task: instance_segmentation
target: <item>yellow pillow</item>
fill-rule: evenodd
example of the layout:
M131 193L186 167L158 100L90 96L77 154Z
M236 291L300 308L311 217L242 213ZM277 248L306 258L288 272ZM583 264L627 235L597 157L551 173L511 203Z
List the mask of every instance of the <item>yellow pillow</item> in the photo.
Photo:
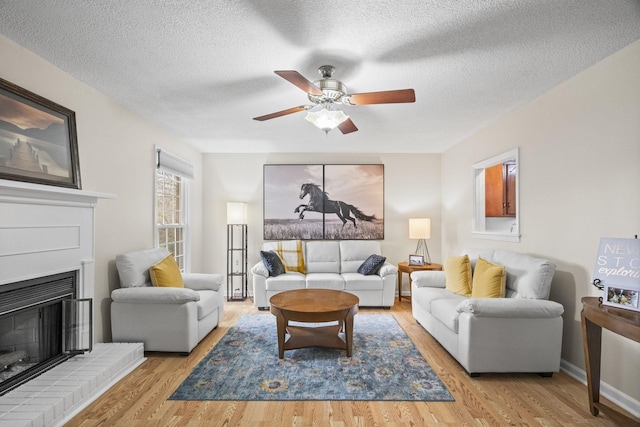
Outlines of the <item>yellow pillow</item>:
M184 288L184 285L181 273L177 264L172 254L171 254L150 268L150 273L152 284L157 287L169 287Z
M449 291L466 296L471 296L471 283L472 277L471 266L468 255L457 257L447 257L444 262L444 267L446 282L445 288Z
M506 272L504 266L493 264L479 257L473 274L472 289L472 298L501 298L505 297L506 289Z

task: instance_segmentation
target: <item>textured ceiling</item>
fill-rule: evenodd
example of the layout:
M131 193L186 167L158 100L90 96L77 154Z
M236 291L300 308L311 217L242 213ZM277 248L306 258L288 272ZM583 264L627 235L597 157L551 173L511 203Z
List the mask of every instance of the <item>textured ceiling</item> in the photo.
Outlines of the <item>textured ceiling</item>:
M439 152L640 38L640 0L395 0L373 1L194 0L186 1L148 0L0 0L0 33L204 152ZM343 107L360 130L346 136L335 130L326 135L305 120L303 112L259 123L251 118L307 103L306 94L272 72L278 70L295 69L311 80L318 79L317 67L326 63L336 66L334 77L346 83L350 93L415 88L417 103Z

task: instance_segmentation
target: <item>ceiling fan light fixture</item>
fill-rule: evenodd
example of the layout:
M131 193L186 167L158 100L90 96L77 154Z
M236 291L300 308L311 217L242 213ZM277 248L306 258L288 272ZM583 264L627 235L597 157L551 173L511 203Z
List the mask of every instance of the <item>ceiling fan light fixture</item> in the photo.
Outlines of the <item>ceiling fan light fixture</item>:
M313 124L320 129L327 133L337 127L350 117L340 110L331 110L324 108L320 110L315 112L308 112L305 119Z

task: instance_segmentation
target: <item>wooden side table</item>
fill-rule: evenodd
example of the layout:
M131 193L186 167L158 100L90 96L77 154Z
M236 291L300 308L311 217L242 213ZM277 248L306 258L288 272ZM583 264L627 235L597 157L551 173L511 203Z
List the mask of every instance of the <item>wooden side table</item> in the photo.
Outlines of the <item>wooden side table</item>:
M408 262L401 262L397 264L398 272L398 299L400 303L402 297L401 293L402 289L402 273L406 273L409 274L409 290L410 294L409 299L411 298L411 286L412 282L411 277L411 273L415 271L441 271L443 266L440 264L436 264L434 263L421 266L409 265Z
M598 297L583 297L581 300L583 304L581 315L586 369L590 411L596 417L600 410L617 423L626 426L640 426L640 421L629 417L604 404L599 402L600 392L601 346L602 327L615 333L640 343L640 313L634 311L601 304Z

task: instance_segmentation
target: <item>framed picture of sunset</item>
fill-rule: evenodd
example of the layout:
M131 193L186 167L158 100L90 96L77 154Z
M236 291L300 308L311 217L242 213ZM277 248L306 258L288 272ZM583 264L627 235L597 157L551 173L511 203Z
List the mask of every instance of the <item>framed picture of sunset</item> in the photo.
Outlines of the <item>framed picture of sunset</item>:
M81 189L75 112L5 80L0 79L0 179L6 179Z

